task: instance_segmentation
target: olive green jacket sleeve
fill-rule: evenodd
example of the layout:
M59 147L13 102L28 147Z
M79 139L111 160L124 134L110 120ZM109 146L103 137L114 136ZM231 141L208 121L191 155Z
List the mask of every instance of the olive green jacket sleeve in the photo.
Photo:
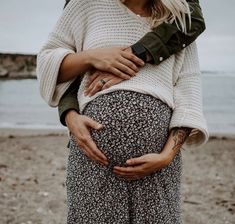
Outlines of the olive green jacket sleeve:
M191 20L192 22L190 30L189 28L189 24L187 24L187 35L181 32L177 27L175 23L171 24L164 23L157 27L153 29L153 31L146 34L143 38L138 41L138 43L142 44L148 51L151 55L153 59L152 64L159 64L168 58L173 54L177 53L185 47L192 43L205 29L205 23L201 8L198 0L188 0L187 2L189 3L191 12Z
M73 110L77 111L79 114L79 106L77 98L78 87L80 86L81 81L82 77L80 76L77 77L77 78L70 86L64 94L60 100L58 107L59 116L60 118L60 122L65 126L66 126L65 119L65 115L66 115L68 111Z
M148 50L151 55L153 59L151 63L156 64L160 64L160 63L190 44L206 29L205 24L201 8L198 0L188 0L189 5L192 12L191 15L192 21L191 28L188 32L187 35L181 32L177 27L175 23L171 24L164 23L155 28L152 32L147 33L143 38L137 42L141 44ZM79 107L77 99L77 92L81 82L81 77L78 77L62 97L59 103L58 108L61 123L65 126L65 117L66 113L70 110L75 110L79 113ZM66 5L71 0L66 0Z

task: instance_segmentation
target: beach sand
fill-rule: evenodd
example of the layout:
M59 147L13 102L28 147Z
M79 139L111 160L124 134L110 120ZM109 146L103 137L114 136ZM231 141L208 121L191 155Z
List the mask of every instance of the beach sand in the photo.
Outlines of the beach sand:
M39 136L35 134L34 136L8 136L0 137L0 224L62 224L66 222L66 197L65 180L68 151L66 147L67 141L67 135L48 135ZM203 148L187 151L183 150L184 171L182 191L183 211L184 224L230 224L235 223L235 139L220 139L212 138Z

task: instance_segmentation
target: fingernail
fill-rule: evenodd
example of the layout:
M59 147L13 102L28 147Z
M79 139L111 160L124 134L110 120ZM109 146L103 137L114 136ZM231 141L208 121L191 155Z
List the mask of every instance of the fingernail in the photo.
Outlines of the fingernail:
M102 128L104 126L101 124L96 127L98 128Z

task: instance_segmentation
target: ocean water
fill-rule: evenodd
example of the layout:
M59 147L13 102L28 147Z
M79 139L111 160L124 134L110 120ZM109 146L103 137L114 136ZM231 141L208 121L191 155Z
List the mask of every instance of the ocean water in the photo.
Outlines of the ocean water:
M56 108L51 108L41 99L38 88L38 82L35 80L10 80L8 81L0 81L0 128L57 128L55 129L62 128L62 126L59 122L58 114ZM202 78L203 88L203 98L204 112L207 120L210 133L229 134L234 134L235 132L235 91L235 75L227 73L228 74L203 74Z

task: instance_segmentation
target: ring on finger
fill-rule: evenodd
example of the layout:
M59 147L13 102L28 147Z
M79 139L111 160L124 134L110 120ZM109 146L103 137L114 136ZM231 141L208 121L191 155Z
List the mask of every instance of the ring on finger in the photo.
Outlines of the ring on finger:
M103 79L98 80L104 85L106 84L106 81Z

